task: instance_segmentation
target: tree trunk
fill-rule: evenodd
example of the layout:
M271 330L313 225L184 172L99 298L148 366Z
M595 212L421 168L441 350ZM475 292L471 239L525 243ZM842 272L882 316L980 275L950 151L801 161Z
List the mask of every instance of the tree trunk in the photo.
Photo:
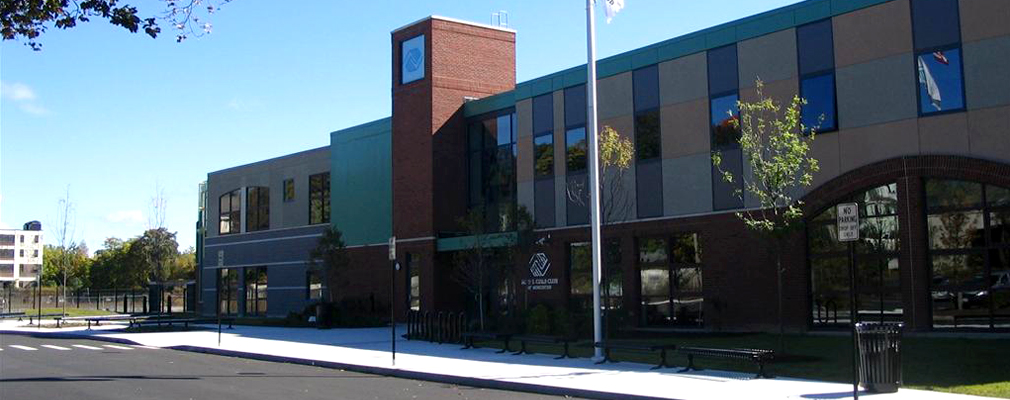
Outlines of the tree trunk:
M777 299L779 334L779 353L783 355L785 350L784 329L784 317L783 313L784 305L783 280L782 253L783 245L783 238L779 236L776 240L777 249L776 254L777 295L778 299Z

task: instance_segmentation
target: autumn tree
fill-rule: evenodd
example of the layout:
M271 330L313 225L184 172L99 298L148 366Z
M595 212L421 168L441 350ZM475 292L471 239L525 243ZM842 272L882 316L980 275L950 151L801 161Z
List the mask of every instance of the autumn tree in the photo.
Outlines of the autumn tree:
M616 130L609 126L603 126L598 142L599 150L599 198L601 202L601 224L606 225L626 219L630 212L632 204L628 193L623 184L635 155L635 148L630 139L621 136ZM590 196L588 182L569 182L566 188L567 195L570 201L586 207L590 206ZM585 157L586 147L578 147L568 157Z
M742 200L749 195L758 202L759 207L738 212L737 216L748 228L764 237L774 245L774 251L778 305L778 319L781 350L784 331L783 306L783 275L785 268L781 262L787 236L802 224L803 218L801 194L805 188L811 185L814 175L819 169L817 160L808 156L810 143L814 139L817 128L804 126L801 119L801 109L807 102L796 95L786 107L763 94L764 84L759 79L756 83L757 101L753 102L738 101L739 119L730 114L731 123L739 135L738 142L750 174L736 174L722 168L722 153L715 151L712 156L713 163L727 183L742 182L742 189L736 189L734 194Z

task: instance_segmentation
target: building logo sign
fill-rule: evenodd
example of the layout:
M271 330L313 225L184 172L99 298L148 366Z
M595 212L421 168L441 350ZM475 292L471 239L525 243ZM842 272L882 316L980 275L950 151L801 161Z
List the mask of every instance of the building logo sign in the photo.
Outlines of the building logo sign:
M423 79L425 74L424 67L424 35L420 35L413 38L403 41L401 45L401 72L402 84L404 84L418 80Z
M529 290L550 290L560 282L557 278L549 278L545 277L550 269L551 264L549 259L545 253L536 253L531 258L529 262L529 269L531 274L531 278L521 280L521 285L525 287Z

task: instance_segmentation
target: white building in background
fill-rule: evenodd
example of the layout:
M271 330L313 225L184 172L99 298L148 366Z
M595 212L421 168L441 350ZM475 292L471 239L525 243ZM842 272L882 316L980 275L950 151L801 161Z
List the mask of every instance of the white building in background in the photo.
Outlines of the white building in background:
M41 225L38 221L32 221L25 224L22 230L0 229L0 286L7 287L12 285L16 287L27 287L31 282L35 282L42 266L44 249Z

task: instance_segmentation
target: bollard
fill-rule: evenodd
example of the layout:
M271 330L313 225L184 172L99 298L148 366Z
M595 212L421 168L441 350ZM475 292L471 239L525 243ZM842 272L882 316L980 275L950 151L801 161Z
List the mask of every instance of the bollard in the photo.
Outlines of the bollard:
M173 296L169 295L167 297L167 305L166 303L167 314L171 315L172 311L172 297Z
M124 294L123 301L123 305L124 307L123 312L124 314L128 313L128 295L126 294Z

